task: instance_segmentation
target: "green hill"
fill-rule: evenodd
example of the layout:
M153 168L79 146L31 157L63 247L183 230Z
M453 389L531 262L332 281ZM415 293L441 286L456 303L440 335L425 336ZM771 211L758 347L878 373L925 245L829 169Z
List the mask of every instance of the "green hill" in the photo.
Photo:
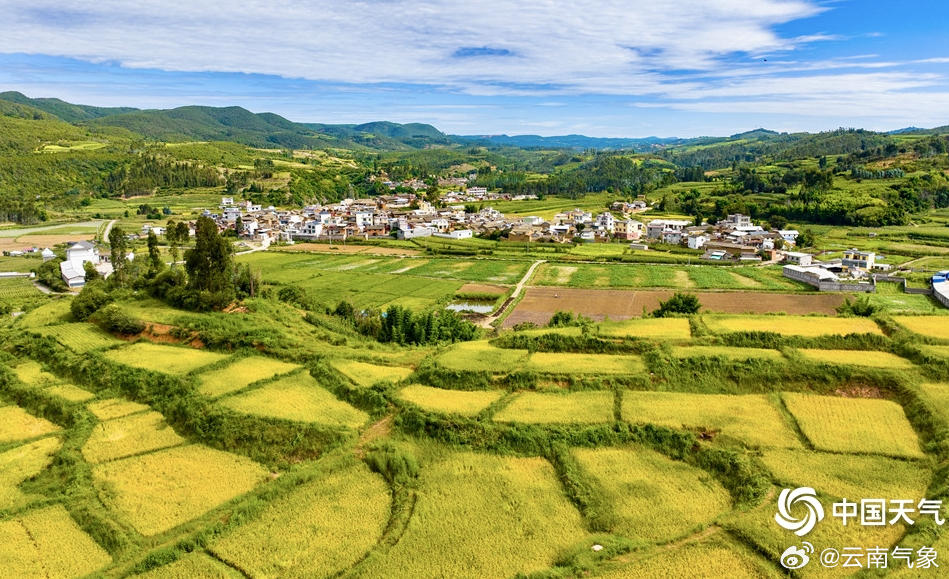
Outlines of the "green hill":
M16 91L0 92L0 99L15 103L32 107L50 114L64 121L72 123L105 117L113 115L137 111L138 109L127 107L110 108L71 104L56 98L30 98Z

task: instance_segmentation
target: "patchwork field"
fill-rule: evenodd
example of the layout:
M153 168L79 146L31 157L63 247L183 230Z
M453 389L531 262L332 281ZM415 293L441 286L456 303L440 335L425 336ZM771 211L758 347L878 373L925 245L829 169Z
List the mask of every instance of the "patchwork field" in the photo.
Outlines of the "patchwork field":
M219 403L237 412L303 422L317 423L332 427L357 428L366 423L369 415L337 399L329 392L321 387L309 374L299 373L244 393L222 399Z
M122 399L107 399L88 404L87 407L98 419L103 421L117 418L149 409L149 406L142 404Z
M758 348L747 348L712 346L684 346L673 348L672 353L674 357L682 359L699 357L716 358L724 358L730 360L741 361L753 359L761 359L779 361L783 359L781 352L777 350Z
M949 317L943 316L894 316L894 321L911 331L915 333L943 340L949 340Z
M912 363L904 358L886 352L874 351L834 350L801 349L799 351L805 359L816 362L838 365L853 365L877 368L900 369L909 369L915 367Z
M388 521L391 498L390 491L382 478L371 473L363 463L351 459L344 465L336 465L267 506L256 518L216 541L211 547L214 554L254 577L279 577L283 579L322 579L336 576L360 560L379 540Z
M13 369L14 373L21 382L28 385L43 388L59 382L57 377L45 371L39 363L28 359L21 359Z
M691 338L691 331L688 319L648 318L646 319L637 319L615 323L603 323L598 326L597 331L598 335L608 337L627 337L642 338L660 341L679 340L687 340Z
M813 337L825 335L871 334L882 335L882 331L872 320L865 318L837 318L802 316L710 316L703 316L703 320L710 330L716 333L745 332L770 332L786 335Z
M470 391L448 390L421 385L410 385L400 390L398 397L427 411L468 416L476 415L504 396L504 391Z
M21 327L31 329L38 328L50 324L69 322L71 318L70 304L71 300L67 299L60 299L34 309L19 317L17 322Z
M123 343L122 341L92 324L84 323L70 323L43 327L36 330L40 334L52 337L62 344L78 352L82 353L97 349L105 349Z
M537 352L532 354L523 368L539 373L573 375L586 374L611 375L616 374L635 374L643 372L645 368L640 358L634 355L579 354L567 353L549 353Z
M917 347L923 352L929 355L949 359L949 346L927 345L918 345Z
M213 558L198 552L194 552L181 558L177 561L142 574L133 576L137 579L243 579L242 575L237 571L219 562Z
M21 301L25 299L44 297L42 293L35 287L29 278L21 277L14 278L0 278L0 304ZM34 267L34 260L19 260L19 263L14 265L21 265L27 268ZM4 269L0 265L0 271L8 271Z
M186 522L250 490L265 480L269 473L262 467L246 458L198 445L178 447L98 465L93 468L93 477L104 503L131 523L137 531L146 536L153 536Z
M182 444L186 441L174 432L172 428L166 424L164 417L156 412L146 412L102 422L96 425L82 450L83 456L91 463L104 462Z
M794 416L804 434L815 448L826 451L917 458L923 457L917 436L899 405L888 400L842 398L802 394L786 393L783 398L788 409Z
M564 423L605 423L614 421L614 394L608 391L591 391L593 392L557 393L544 393L526 392L515 395L512 401L494 416L494 420L501 422L512 422L546 424Z
M554 468L542 458L516 458L466 452L447 453L443 451L422 464L419 493L413 516L400 540L394 547L365 562L354 575L361 579L433 579L447 577L455 579L481 579L487 577L511 577L518 573L528 574L548 568L563 551L587 536L580 515L560 490Z
M622 408L623 420L634 423L648 423L675 428L683 428L717 433L734 438L752 447L800 448L802 444L776 407L764 395L746 395L740 396L658 392L636 392L628 391L623 393Z
M33 497L27 496L17 487L20 483L38 474L51 463L53 454L62 446L62 440L56 437L48 437L12 449L0 454L0 511L19 508L28 505Z
M44 419L33 416L17 406L0 407L0 443L31 439L40 436L54 432L59 431L60 427Z
M199 389L202 394L212 397L216 397L240 390L255 382L291 372L300 368L300 366L261 356L243 358L223 368L200 374L199 378L200 384Z
M511 372L520 367L527 361L527 350L502 349L491 346L487 341L456 343L436 358L438 364L450 370L465 371L481 371L494 373Z
M331 365L358 386L367 387L381 381L392 382L399 382L409 377L414 371L410 368L378 365L349 360L333 360Z
M82 402L94 398L95 394L71 384L60 384L48 387L44 389L45 393L62 398L71 402Z
M949 425L949 383L926 383L920 385L921 391L928 397L947 425Z
M732 501L727 491L704 471L670 459L656 452L642 448L632 447L620 449L575 449L573 453L583 469L596 480L606 493L617 521L613 531L629 538L652 542L667 541L687 533L712 520L718 515L731 509Z
M714 537L708 541L686 543L673 549L664 549L656 552L654 556L639 560L634 564L624 567L620 567L600 575L601 579L650 579L661 577L668 579L759 579L778 576L768 570L768 564L760 560L749 550L721 539Z
M87 575L111 563L111 557L85 533L80 528L61 504L25 513L14 519L0 521L0 556L5 578L14 579L71 579Z
M202 367L227 359L227 355L191 348L159 345L148 342L137 342L127 347L106 351L105 356L115 362L155 372L160 372L177 375L183 375Z

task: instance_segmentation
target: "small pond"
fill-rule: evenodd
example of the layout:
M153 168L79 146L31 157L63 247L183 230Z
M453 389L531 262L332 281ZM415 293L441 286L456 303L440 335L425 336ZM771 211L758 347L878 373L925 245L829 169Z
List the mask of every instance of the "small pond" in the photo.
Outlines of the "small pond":
M446 306L446 309L458 312L472 312L482 314L489 314L493 311L495 304L494 300L487 301L477 300L466 300L464 301L456 301Z

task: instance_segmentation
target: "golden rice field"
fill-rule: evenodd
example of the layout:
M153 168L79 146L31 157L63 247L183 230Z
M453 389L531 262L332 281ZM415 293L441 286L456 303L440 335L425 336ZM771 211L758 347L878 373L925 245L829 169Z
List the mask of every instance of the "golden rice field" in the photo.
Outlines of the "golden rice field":
M33 360L23 359L16 366L12 368L18 379L25 384L42 388L59 382L59 379L51 373L44 371L41 365Z
M902 498L923 497L932 477L932 470L921 461L909 461L877 456L847 455L798 450L773 449L764 451L760 456L761 460L774 476L775 480L786 488L801 487L811 487L834 497L843 498L898 497Z
M95 394L71 384L60 384L45 388L44 392L64 399L73 402L83 402L94 398Z
M949 358L949 346L931 345L922 345L917 345L917 348L928 355L945 358Z
M35 329L50 324L66 322L71 321L70 300L60 299L35 309L23 315L18 318L18 323L22 328Z
M9 450L0 454L0 510L20 508L29 504L31 498L23 493L18 487L20 483L38 474L51 463L53 454L62 446L62 441L56 437L48 437Z
M949 383L926 383L919 386L924 395L932 402L934 407L948 426L949 424Z
M211 397L216 397L240 390L255 382L291 372L300 368L302 366L260 356L251 356L239 360L223 368L199 374L199 389L202 394Z
M815 362L837 365L851 365L867 367L890 369L910 369L915 366L908 360L890 353L877 351L836 350L801 349L798 350L805 359Z
M97 349L104 349L124 343L92 323L69 323L37 328L37 332L44 335L53 337L57 342L78 352L82 353Z
M893 318L896 323L915 333L943 340L949 340L949 317L943 316L894 316Z
M40 436L61 430L60 427L44 419L33 416L17 406L0 407L0 443L31 439Z
M777 350L760 348L751 348L716 346L677 346L672 349L673 356L680 359L694 358L698 357L717 358L723 358L735 361L744 361L754 359L759 359L777 361L784 360L781 352Z
M540 335L552 334L575 337L582 335L582 328L574 326L562 327L549 328L547 327L535 329L517 331L517 335L537 336Z
M89 403L86 407L100 420L108 420L147 410L150 408L149 406L128 400L115 398Z
M720 537L714 536L707 540L699 542L690 542L674 548L657 550L650 556L621 567L615 568L597 576L601 579L716 579L765 579L771 577L779 577L776 572L769 570L770 564L756 556L749 550Z
M94 428L82 450L82 454L89 463L105 462L133 455L178 445L185 442L166 422L159 412L150 412L136 414L99 423Z
M198 552L193 552L172 563L139 575L134 575L132 579L244 579L240 573L209 556Z
M643 319L632 319L621 322L605 322L597 324L598 330L598 335L605 337L628 337L649 339L658 341L687 340L691 338L691 329L688 319L672 318L647 318Z
M105 504L125 519L142 535L151 536L161 533L202 515L208 511L252 489L268 477L268 471L250 459L198 445L176 447L147 454L93 466L93 479Z
M504 396L504 391L467 391L449 390L420 385L411 385L399 390L398 397L427 411L468 416L473 416L479 413Z
M549 568L563 551L588 536L580 514L564 495L551 464L542 458L518 458L467 452L442 451L421 463L418 500L405 532L395 546L360 565L354 575L360 579L481 579L489 577L511 577L518 573L528 574Z
M107 351L103 354L112 361L134 367L156 372L161 372L176 375L183 375L202 367L224 360L227 355L186 347L160 345L148 342L138 342L126 347Z
M358 428L366 423L368 419L367 414L334 397L330 392L321 387L313 377L305 373L299 373L244 393L222 399L219 403L237 412L296 421L322 424L333 427Z
M409 377L414 371L410 368L391 366L385 366L349 360L333 360L331 365L358 386L367 387L379 382L399 382Z
M787 393L782 396L788 409L794 416L802 432L816 449L835 452L870 454L900 457L920 458L924 456L920 448L917 436L907 419L901 406L888 400L844 398Z
M520 368L525 363L528 354L526 350L503 349L497 348L484 341L457 343L436 358L437 363L447 369L459 371L481 371L493 373L508 373Z
M882 335L882 331L872 320L865 318L845 318L810 316L747 315L705 315L703 319L707 327L714 333L749 332L769 332L792 336L815 337L824 335L873 334Z
M633 374L642 373L645 368L639 356L631 355L588 354L570 353L549 353L537 352L532 354L523 368L539 373L574 375L581 374Z
M589 392L559 393L546 393L526 392L515 395L512 401L494 416L494 421L543 424L568 423L605 423L614 421L614 394L609 391L587 391Z
M70 579L87 575L111 563L111 557L85 533L80 528L61 504L24 513L15 519L0 521L0 566L2 566L4 579Z
M799 448L803 445L776 407L764 395L723 395L659 392L641 392L625 391L622 397L622 416L625 421L642 424L649 423L674 428L699 429L715 432L738 440L751 447Z
M611 530L628 538L652 542L663 542L687 534L712 520L720 514L731 509L732 502L729 494L713 477L703 470L670 459L654 451L638 447L622 448L576 449L572 452L583 469L598 482L605 492L617 518L617 525Z
M280 577L284 579L322 579L336 576L356 563L379 541L388 521L391 499L391 491L381 477L372 473L362 462L350 458L343 463L330 465L312 480L295 488L267 506L256 518L242 525L213 543L211 550L216 556L255 577Z

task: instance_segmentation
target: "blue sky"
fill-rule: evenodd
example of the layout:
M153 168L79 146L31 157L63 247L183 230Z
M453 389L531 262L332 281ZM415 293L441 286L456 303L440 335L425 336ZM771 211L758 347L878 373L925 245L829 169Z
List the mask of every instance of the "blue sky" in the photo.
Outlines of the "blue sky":
M452 134L580 134L617 137L727 135L759 127L783 131L820 131L844 126L882 130L949 125L949 3L942 0L673 0L559 0L452 2L441 0L300 0L284 4L254 0L154 0L146 3L123 0L0 0L0 90L18 90L32 97L57 97L82 104L168 108L191 104L219 106L239 105L256 112L271 111L300 122L359 123L377 120L430 123Z

